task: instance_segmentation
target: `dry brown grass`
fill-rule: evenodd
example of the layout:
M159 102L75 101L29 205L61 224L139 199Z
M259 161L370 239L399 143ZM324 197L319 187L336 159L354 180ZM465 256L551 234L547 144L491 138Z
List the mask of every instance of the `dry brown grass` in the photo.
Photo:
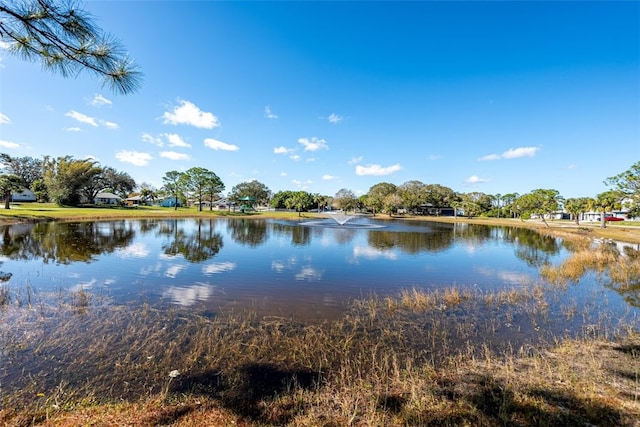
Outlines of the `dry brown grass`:
M617 330L620 342L604 341L606 324L576 340L562 340L550 346L547 339L519 341L502 334L511 315L523 319L522 327L538 321L548 290L536 286L493 293L471 292L455 287L438 291L408 290L395 297L357 300L342 320L307 326L288 319L256 317L254 313L222 313L212 319L177 310L161 311L145 305L139 309L105 305L73 295L62 295L58 305L36 309L12 305L4 308L0 333L3 363L26 368L0 372L1 422L15 426L130 425L141 426L162 425L191 426L195 425L386 426L415 425L632 425L640 414L638 370L640 342L633 323L625 331ZM495 316L478 316L489 307Z

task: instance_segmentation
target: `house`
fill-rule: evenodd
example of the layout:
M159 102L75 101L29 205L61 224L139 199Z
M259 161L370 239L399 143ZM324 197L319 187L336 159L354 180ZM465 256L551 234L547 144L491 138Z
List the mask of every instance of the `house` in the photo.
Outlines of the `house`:
M233 208L235 210L236 203L232 202L231 202L226 199L220 199L213 203L214 204L218 210L224 210Z
M162 199L160 203L160 206L165 207L176 207L176 198L174 197L169 197ZM177 206L179 207L183 206L179 198L177 201Z
M142 203L143 205L141 196L131 196L133 197L129 197L124 200L124 204L129 207L133 207L140 206Z
M37 199L35 193L34 193L30 190L26 188L21 192L13 192L11 195L11 201L14 202L35 202Z
M414 213L418 215L444 216L455 216L454 208L450 207L436 207L430 203L425 203L427 204L422 204L415 209Z
M106 192L99 192L94 199L94 204L101 205L116 205L121 204L122 198L112 193Z

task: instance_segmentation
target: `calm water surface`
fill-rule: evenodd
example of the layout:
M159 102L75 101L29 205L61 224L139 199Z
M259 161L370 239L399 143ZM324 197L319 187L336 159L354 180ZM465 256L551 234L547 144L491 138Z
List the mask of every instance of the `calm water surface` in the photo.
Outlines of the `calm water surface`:
M4 286L28 286L37 295L53 295L61 290L85 290L119 304L173 305L214 314L220 310L249 308L268 315L291 316L301 319L329 319L341 314L350 301L370 294L387 295L408 288L436 289L455 285L481 291L527 287L540 282L538 268L546 262L557 264L570 254L560 240L523 229L465 224L403 222L354 218L342 227L330 219L301 221L210 219L125 220L94 222L23 224L7 226L0 229L3 240L0 270L13 276ZM632 308L617 294L602 287L596 277L589 276L561 296L575 304L606 304L607 310L628 314Z

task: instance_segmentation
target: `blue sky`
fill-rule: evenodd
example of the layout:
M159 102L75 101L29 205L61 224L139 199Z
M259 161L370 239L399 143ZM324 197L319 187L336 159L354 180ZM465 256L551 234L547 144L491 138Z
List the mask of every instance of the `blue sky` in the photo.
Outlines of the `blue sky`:
M333 196L342 187L361 194L380 181L399 185L409 180L445 185L459 192L526 193L537 188L555 188L565 197L592 196L607 189L602 180L626 170L640 159L640 2L317 2L111 1L84 3L103 29L120 39L145 74L140 91L129 96L110 93L90 73L69 79L43 71L39 64L21 61L0 49L0 151L13 156L92 156L104 165L129 173L136 181L161 186L164 173L199 166L217 172L229 190L240 182L257 179L274 191L302 189Z

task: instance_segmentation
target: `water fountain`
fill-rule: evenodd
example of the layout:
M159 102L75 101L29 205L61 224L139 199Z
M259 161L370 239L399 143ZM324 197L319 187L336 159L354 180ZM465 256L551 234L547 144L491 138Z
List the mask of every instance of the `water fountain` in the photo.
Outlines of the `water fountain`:
M332 219L340 225L344 225L350 220L355 217L342 212L331 212L329 214Z
M386 226L379 224L373 224L366 216L354 214L353 216L341 211L335 212L325 212L325 219L301 222L300 225L307 226L314 226L326 228L357 229L367 229L382 228Z

